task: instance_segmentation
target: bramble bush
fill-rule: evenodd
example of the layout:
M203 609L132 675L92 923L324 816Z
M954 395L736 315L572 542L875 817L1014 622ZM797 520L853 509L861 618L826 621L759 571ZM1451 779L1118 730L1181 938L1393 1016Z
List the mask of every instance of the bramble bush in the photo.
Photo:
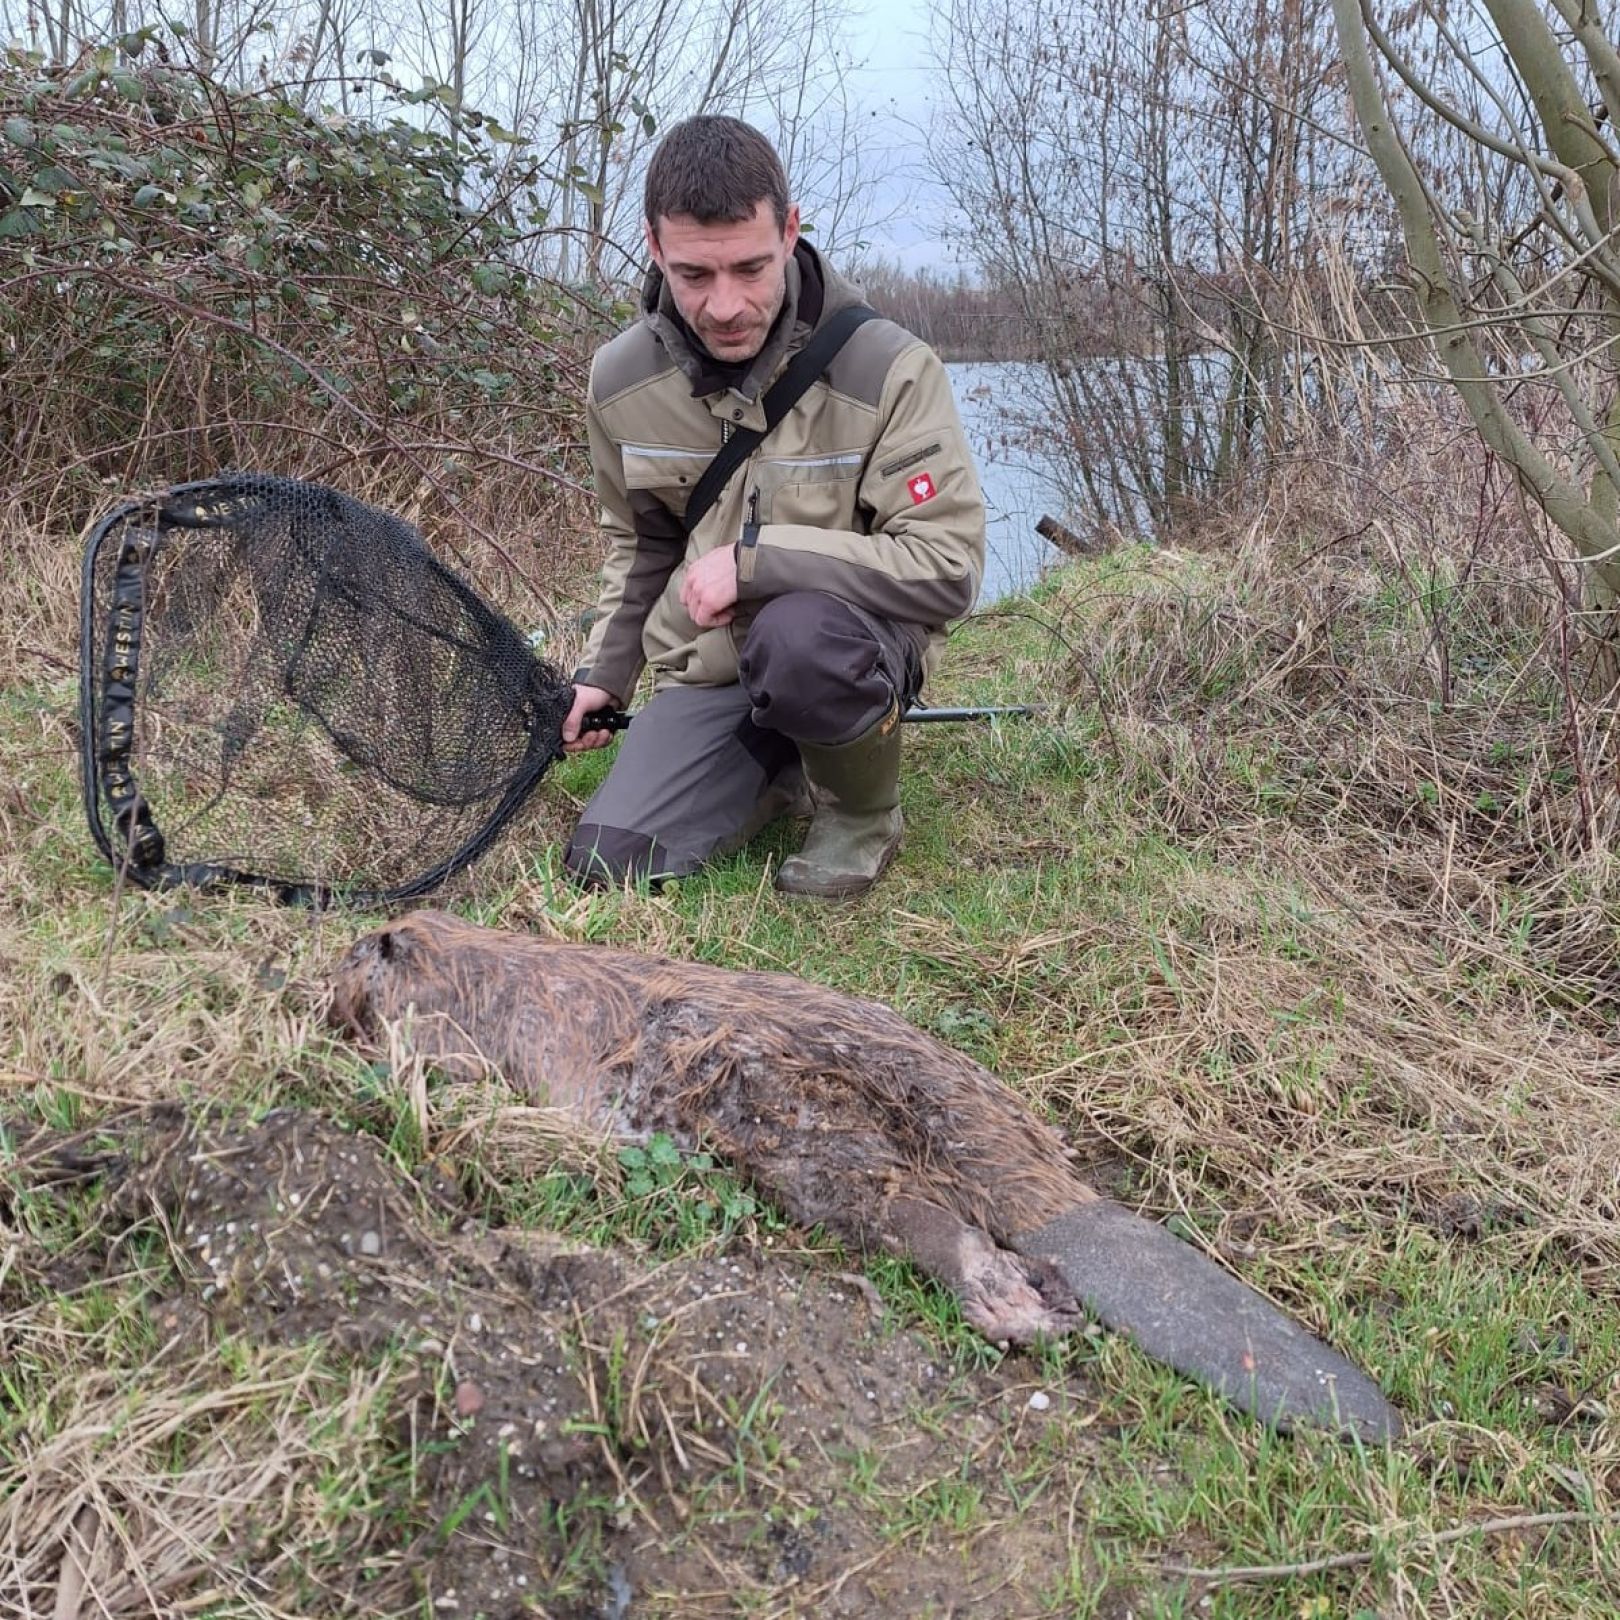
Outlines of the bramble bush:
M590 519L577 421L589 350L617 313L592 291L560 285L526 267L547 227L531 202L535 165L509 135L435 86L391 90L396 115L376 123L307 110L282 90L233 91L174 63L148 30L58 69L14 49L0 63L0 345L7 383L0 395L0 432L22 529L79 527L108 496L239 467L329 479L435 529L464 558L470 540L481 571L540 595L576 571Z

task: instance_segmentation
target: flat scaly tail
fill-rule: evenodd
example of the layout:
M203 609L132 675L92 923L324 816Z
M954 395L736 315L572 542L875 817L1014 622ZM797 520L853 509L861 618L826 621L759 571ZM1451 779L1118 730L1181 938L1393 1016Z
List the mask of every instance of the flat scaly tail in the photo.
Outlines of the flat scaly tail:
M1307 1423L1379 1443L1400 1437L1404 1420L1371 1379L1334 1350L1321 1343L1248 1286L1162 1226L1106 1199L1078 1205L1039 1228L1015 1237L1010 1246L1024 1256L1049 1262L1104 1325L1131 1338L1148 1356L1202 1382L1236 1406L1280 1430Z

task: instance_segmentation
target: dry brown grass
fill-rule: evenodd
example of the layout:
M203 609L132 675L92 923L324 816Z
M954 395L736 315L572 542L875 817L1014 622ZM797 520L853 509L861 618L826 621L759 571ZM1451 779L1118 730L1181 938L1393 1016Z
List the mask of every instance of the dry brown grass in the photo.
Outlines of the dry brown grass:
M1164 933L1156 958L1119 991L1110 1013L1125 1037L1028 1079L1054 1112L1073 1113L1136 1160L1169 1201L1205 1214L1211 1192L1195 1184L1206 1179L1240 1194L1222 1223L1253 1228L1258 1218L1288 1232L1384 1230L1413 1215L1456 1230L1493 1228L1502 1257L1526 1263L1549 1246L1581 1266L1589 1286L1612 1294L1620 1243L1615 1166L1620 1163L1620 1052L1591 1033L1526 1018L1511 1004L1478 1006L1459 998L1455 966L1412 944L1405 918L1323 909L1286 914L1287 954L1262 935L1252 877L1204 872L1183 882L1179 926ZM1086 931L1075 947L1140 961L1140 943L1129 921L1116 918Z
M0 1584L9 1614L33 1620L104 1616L118 1620L210 1608L258 1618L282 1615L286 1598L300 1587L342 1586L370 1542L394 1539L394 1527L355 1508L379 1505L372 1473L385 1455L394 1368L336 1371L321 1364L319 1350L241 1351L249 1366L224 1367L217 1352L159 1353L138 1366L125 1362L126 1346L99 1336L119 1357L113 1366L98 1366L94 1342L64 1332L55 1312L12 1313L5 1317L0 1347L19 1374L44 1357L62 1369L23 1474L10 1473L0 1505Z
M1063 1468L1029 1498L1130 1583L1170 1592L1158 1565L1285 1565L1351 1553L1377 1556L1318 1575L1233 1586L1214 1614L1292 1620L1319 1596L1344 1615L1609 1617L1620 1568L1620 1386L1613 1283L1620 1250L1620 920L1614 694L1593 619L1573 609L1512 502L1437 419L1384 463L1302 465L1241 519L1212 514L1196 545L1103 561L1054 580L1036 604L1075 647L1072 664L1023 621L991 621L958 640L941 693L1021 702L1058 686L1074 707L1053 726L908 741L909 848L874 905L812 912L778 901L758 854L670 895L581 896L560 886L548 853L589 783L578 771L553 773L521 828L446 898L479 920L749 967L785 968L887 1000L1020 1084L1128 1197L1186 1230L1385 1378L1414 1420L1414 1445L1393 1460L1333 1458L1271 1445L1201 1409L1114 1343L1092 1352L1076 1431L1050 1443ZM72 662L72 575L58 534L7 560L26 630L0 710L2 1114L98 1111L134 1097L316 1104L466 1175L511 1186L562 1160L609 1184L613 1156L487 1087L447 1090L407 1066L385 1077L336 1042L323 1023L323 973L365 920L281 912L245 896L119 896L90 855L71 780ZM141 1368L170 1413L238 1387L281 1379L262 1411L289 1424L299 1364L276 1362L240 1378L126 1348L116 1369L33 1296L24 1330L52 1334L65 1389L107 1402ZM123 1501L64 1436L84 1433L71 1401L31 1441L51 1471L13 1513L64 1537L84 1505ZM1590 1517L1466 1539L1458 1527L1549 1513ZM272 1495L319 1456L306 1445L262 1485ZM335 1413L351 1400L347 1382L303 1386ZM148 1503L137 1458L115 1489ZM1083 1614L1083 1581L1044 1612ZM73 1220L28 1253L72 1245ZM204 1443L195 1466L224 1466Z
M1088 713L1106 815L1141 817L1178 853L1175 901L1086 916L1069 954L1135 966L1105 987L1107 1035L1031 1081L1060 1114L1069 1110L1140 1163L1166 1205L1208 1209L1212 1185L1237 1196L1245 1228L1263 1216L1285 1232L1374 1231L1413 1215L1443 1230L1488 1233L1508 1264L1556 1253L1609 1295L1620 1250L1620 746L1609 615L1572 605L1573 568L1540 551L1507 487L1431 405L1427 437L1415 405L1404 453L1382 460L1376 492L1353 464L1302 461L1240 525L1213 516L1188 538L1219 549L1158 553L1072 577L1046 606L1078 655L1069 688Z

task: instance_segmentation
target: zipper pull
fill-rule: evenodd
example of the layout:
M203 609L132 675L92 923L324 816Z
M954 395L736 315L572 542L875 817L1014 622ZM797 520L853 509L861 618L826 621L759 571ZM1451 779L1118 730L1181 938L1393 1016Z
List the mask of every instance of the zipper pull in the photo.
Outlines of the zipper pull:
M758 520L759 490L757 485L750 494L748 502L748 523L757 527Z
M746 509L746 517L740 538L740 547L745 551L757 545L759 532L758 514L759 504L759 490L757 486L749 494Z

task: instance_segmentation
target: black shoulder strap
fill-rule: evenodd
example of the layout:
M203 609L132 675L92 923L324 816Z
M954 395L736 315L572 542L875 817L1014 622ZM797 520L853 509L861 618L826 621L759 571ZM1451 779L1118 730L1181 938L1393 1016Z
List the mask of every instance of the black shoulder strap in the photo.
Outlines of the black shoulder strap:
M763 398L765 429L742 429L732 434L703 472L689 499L683 521L687 533L691 533L715 502L734 472L775 427L823 372L858 327L877 316L875 309L855 304L837 312L817 329Z

